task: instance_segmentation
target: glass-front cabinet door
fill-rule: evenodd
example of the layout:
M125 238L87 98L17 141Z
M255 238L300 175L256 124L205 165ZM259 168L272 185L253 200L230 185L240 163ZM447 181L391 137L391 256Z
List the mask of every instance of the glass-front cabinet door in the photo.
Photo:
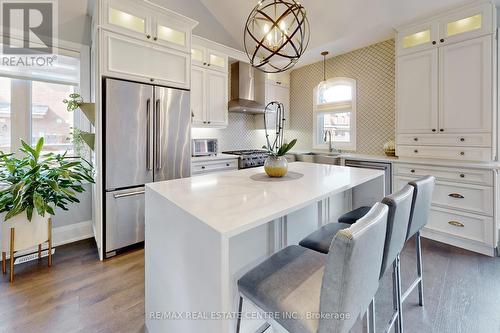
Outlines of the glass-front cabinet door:
M438 43L439 32L438 34L439 25L435 23L427 23L399 31L397 37L397 43L398 55L402 55L416 52L421 51L435 47Z
M206 48L196 45L193 44L191 48L191 53L192 65L202 66L206 66L207 65L206 56L207 51Z
M119 0L106 0L104 3L104 8L103 15L105 16L103 21L105 25L109 27L110 29L119 31L128 35L133 35L137 38L148 40L152 38L151 31L151 17L147 10L128 1Z
M493 33L494 29L493 24L492 5L487 3L482 5L473 7L448 16L441 20L439 29L440 33L440 37L439 40L440 44L447 44L480 36Z
M228 68L228 60L227 56L221 53L211 50L210 49L207 53L208 55L207 64L210 69L216 70L224 72L227 72Z
M153 40L157 42L166 46L175 48L180 50L184 50L188 51L187 47L190 44L188 30L180 25L175 24L175 21L164 18L158 17L155 21L155 32L153 38Z

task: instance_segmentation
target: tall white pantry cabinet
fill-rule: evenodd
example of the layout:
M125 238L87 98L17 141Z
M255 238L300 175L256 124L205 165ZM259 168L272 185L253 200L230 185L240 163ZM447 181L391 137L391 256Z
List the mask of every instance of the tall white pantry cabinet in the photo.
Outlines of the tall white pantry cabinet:
M497 167L495 162L497 158L497 70L496 8L491 2L480 1L442 14L425 21L398 29L396 42L396 154L400 157L413 158L415 163L399 164L394 170L394 182L396 190L410 180L426 174L435 175L437 182L429 222L423 232L423 236L453 245L489 255L495 255L498 242Z
M92 92L92 101L96 103L95 146L93 159L95 172L95 184L93 188L93 228L100 259L104 259L103 210L103 142L102 103L102 80L107 77L176 88L191 89L191 58L192 30L198 23L191 19L148 1L118 0L97 0L94 6L92 16L91 78Z

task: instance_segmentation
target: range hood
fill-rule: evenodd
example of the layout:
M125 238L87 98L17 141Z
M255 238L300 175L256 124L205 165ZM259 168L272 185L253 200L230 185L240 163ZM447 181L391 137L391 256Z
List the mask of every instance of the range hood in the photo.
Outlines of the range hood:
M245 113L250 114L263 114L265 111L265 74L262 72L253 68L250 64L242 62L236 62L231 65L231 97L228 106L229 112Z

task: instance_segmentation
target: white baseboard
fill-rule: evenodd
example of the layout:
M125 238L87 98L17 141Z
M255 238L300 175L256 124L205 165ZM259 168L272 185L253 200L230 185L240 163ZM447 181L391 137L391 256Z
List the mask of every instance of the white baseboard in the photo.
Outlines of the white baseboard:
M53 229L53 246L58 246L74 242L85 239L94 237L93 229L91 220L64 226L58 227Z

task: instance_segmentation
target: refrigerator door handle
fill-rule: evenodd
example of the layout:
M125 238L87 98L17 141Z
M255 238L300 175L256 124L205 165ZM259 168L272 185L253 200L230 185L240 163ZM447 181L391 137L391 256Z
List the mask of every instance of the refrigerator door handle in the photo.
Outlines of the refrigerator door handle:
M151 100L147 99L146 105L147 121L147 128L146 133L147 137L146 144L146 167L148 171L152 171L152 163L153 165L152 159L153 155L151 151L152 147L152 136L151 129L152 131L151 120Z
M160 99L157 99L155 108L156 116L155 122L156 122L155 130L156 140L156 168L157 170L161 169L162 162L161 149L161 114L160 110L161 106Z
M145 194L145 190L140 190L138 191L134 191L125 193L115 194L112 196L116 199L133 196Z

